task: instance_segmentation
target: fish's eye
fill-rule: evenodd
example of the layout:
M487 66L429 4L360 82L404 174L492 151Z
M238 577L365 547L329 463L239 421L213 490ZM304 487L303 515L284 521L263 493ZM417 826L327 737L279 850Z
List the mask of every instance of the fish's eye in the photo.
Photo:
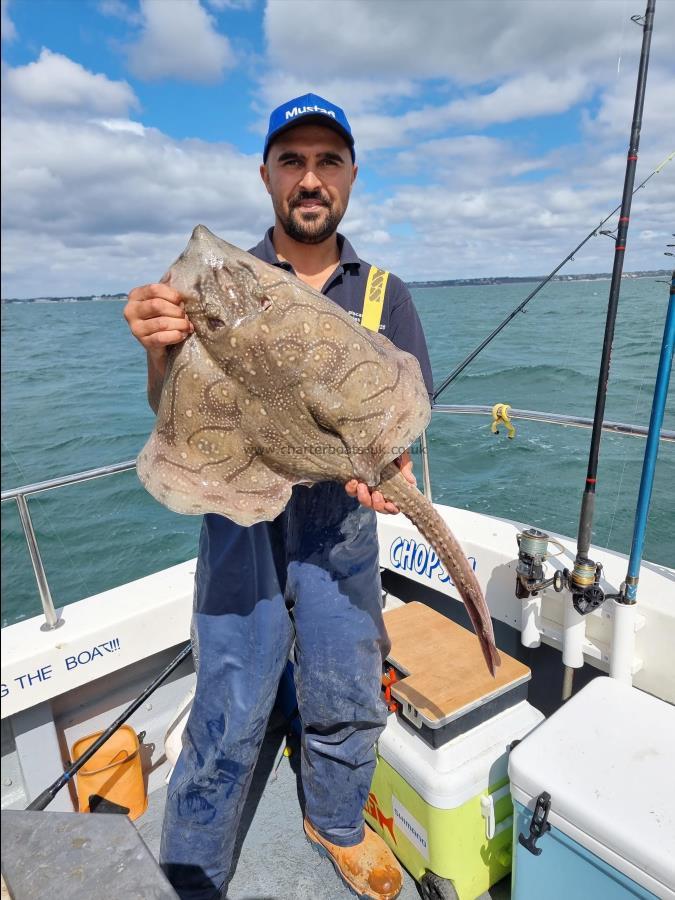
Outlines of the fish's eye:
M224 326L225 323L220 318L214 317L207 317L206 322L209 330L213 331Z

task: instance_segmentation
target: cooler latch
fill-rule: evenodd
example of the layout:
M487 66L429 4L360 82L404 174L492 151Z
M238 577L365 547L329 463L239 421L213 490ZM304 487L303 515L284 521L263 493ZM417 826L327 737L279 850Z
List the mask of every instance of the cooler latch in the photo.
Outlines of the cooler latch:
M537 798L529 829L529 836L527 837L521 832L518 839L520 844L533 854L537 856L541 854L542 848L536 846L536 841L542 837L542 835L549 831L551 827L547 820L551 804L551 798L549 792L542 792Z
M391 690L392 686L399 680L397 671L390 665L384 672L382 676L382 687L385 701L389 712L396 712L400 705L392 695Z
M512 815L497 823L495 813L495 807L497 803L505 797L510 796L510 786L507 784L490 794L483 795L480 799L481 814L485 821L485 829L486 839L491 840L500 832L509 827L512 822Z

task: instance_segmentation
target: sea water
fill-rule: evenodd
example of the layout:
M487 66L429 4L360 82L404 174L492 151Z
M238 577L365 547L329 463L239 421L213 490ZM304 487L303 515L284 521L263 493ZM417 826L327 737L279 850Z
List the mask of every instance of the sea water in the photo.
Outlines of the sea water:
M2 304L2 485L5 489L135 458L152 429L153 415L146 403L145 353L130 334L122 316L123 301L25 302ZM491 433L489 417L434 415L429 434L433 500L572 536L576 535L590 439L589 430L517 420L515 437ZM195 556L200 518L176 515L163 508L142 489L133 471L38 495L28 500L52 594L58 607ZM542 291L439 398L440 403L490 405L501 402L520 408L589 417L593 415L609 280L554 282ZM648 425L669 286L656 278L626 279L622 284L605 419ZM532 284L414 288L412 292L428 339L436 385L528 294ZM598 545L629 553L645 440L606 433L602 437L593 542ZM40 613L41 607L14 501L2 506L2 625ZM675 567L675 445L661 443L645 547L645 559ZM675 430L674 388L670 389L664 427ZM420 457L415 455L415 470L421 475Z

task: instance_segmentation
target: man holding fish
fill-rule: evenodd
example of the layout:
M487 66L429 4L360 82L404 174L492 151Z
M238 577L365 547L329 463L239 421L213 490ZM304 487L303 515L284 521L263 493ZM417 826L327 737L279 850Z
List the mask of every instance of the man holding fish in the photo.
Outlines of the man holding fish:
M244 527L219 514L204 516L195 583L193 635L198 680L195 697L183 739L183 748L169 785L160 860L181 899L198 900L217 897L227 882L239 820L278 685L292 648L297 696L302 723L302 780L306 803L304 829L311 843L331 860L341 878L359 897L386 900L396 897L402 887L401 867L380 837L364 825L363 813L375 764L374 744L386 721L386 709L380 697L381 666L389 648L382 613L375 512L397 513L397 506L356 478L343 485L333 482L295 487L285 511L274 520ZM272 201L276 222L251 253L265 262L292 273L347 311L354 319L418 358L428 393L432 391L431 371L425 340L409 292L400 280L362 261L337 228L346 211L357 172L352 132L342 109L310 93L272 111L260 173ZM179 345L194 332L181 295L164 282L132 289L124 312L130 329L147 351L149 403L157 413L171 346ZM407 452L396 460L407 481L414 484L411 458Z

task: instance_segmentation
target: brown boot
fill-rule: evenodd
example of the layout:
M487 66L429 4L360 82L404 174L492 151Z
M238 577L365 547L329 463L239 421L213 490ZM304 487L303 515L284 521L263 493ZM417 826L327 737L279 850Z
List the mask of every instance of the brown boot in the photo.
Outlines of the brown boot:
M308 839L320 853L331 861L338 874L353 892L362 900L392 900L397 897L402 887L403 874L401 868L392 852L378 835L366 825L364 840L355 846L344 847L333 844L319 835L307 818L304 819L304 829Z

